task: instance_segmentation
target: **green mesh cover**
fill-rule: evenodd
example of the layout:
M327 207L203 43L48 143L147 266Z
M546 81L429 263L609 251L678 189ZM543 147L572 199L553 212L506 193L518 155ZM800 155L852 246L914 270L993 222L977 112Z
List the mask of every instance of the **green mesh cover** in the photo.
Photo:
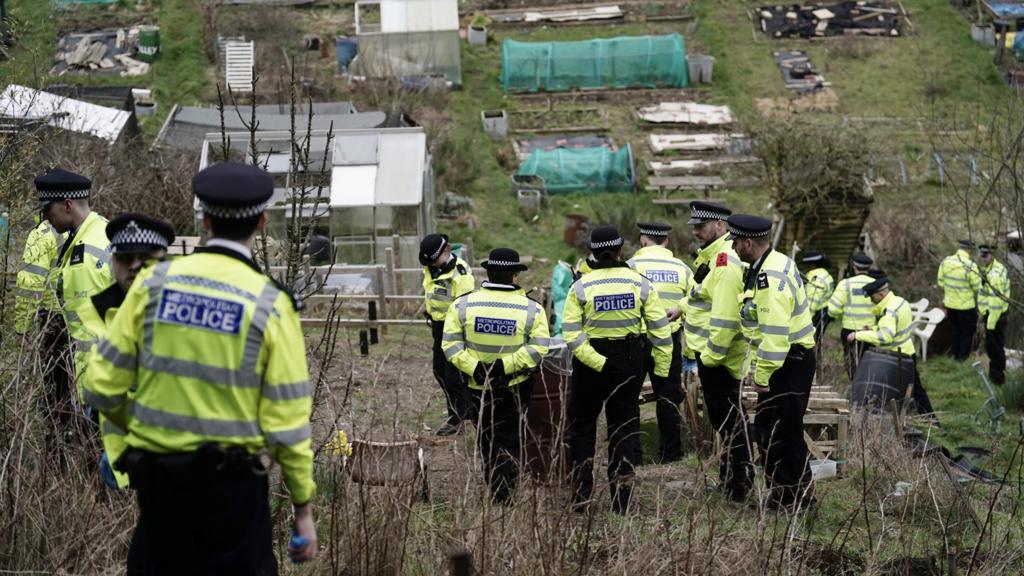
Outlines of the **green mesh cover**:
M80 4L113 4L118 0L52 0L53 5L60 7L71 5Z
M535 150L520 167L516 176L537 176L543 179L547 193L552 194L611 192L625 192L632 191L635 183L631 147L627 146L614 152L602 147L594 148L559 148L552 150Z
M640 87L649 88L684 88L688 83L684 41L682 35L620 37L569 42L525 43L506 39L503 44L503 61L502 81L505 92L565 91L575 89L624 88Z

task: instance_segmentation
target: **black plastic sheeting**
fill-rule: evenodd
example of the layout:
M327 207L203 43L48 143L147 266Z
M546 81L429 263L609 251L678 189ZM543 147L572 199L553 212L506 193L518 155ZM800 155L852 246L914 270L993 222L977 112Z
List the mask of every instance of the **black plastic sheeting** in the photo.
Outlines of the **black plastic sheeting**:
M849 35L854 34L896 36L902 35L902 12L896 4L883 3L863 4L853 1L834 4L810 5L785 5L763 6L756 10L762 31L773 38L808 38ZM818 24L822 22L813 12L826 8L835 15L831 18L826 19L827 25L822 28ZM786 16L791 13L796 15L795 20Z

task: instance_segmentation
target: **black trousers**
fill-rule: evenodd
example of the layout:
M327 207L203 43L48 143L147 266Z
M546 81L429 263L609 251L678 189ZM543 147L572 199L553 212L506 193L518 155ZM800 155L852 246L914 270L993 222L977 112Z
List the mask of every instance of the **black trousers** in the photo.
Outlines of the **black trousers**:
M840 334L841 343L843 348L845 366L851 383L854 379L859 361L865 352L874 346L858 341L850 342L847 341L847 336L856 331L851 329L842 328Z
M516 385L498 390L470 390L471 398L479 415L478 446L482 455L484 477L490 488L492 499L499 503L508 503L514 494L519 474L519 465L522 460L521 446L525 428L525 414L531 399L533 384L532 377Z
M175 474L153 469L130 471L131 484L136 487L140 516L128 557L128 573L151 576L188 574L205 576L226 575L248 576L252 575L273 576L279 572L273 548L267 476L251 474L226 476Z
M464 377L458 369L446 359L441 346L444 321L432 321L431 325L433 340L433 375L445 395L446 399L449 420L456 423L465 420L471 419L468 387Z
M761 462L764 468L766 484L770 491L770 497L776 504L787 506L802 501L811 481L811 473L808 462L808 451L804 438L803 419L809 400L816 364L815 351L797 346L793 346L783 365L771 375L768 391L759 394L754 425L758 441Z
M812 320L815 327L815 342L820 346L823 334L828 325L831 320L826 307L814 313L812 317Z
M916 357L911 358L907 358L914 363L914 381L911 395L917 409L918 414L923 415L933 414L934 410L929 397L924 387L920 377L920 373L917 366L917 361Z
M680 329L672 334L673 345L668 378L654 375L654 363L653 356L648 359L648 371L656 401L656 414L659 437L659 460L664 461L676 460L682 457L681 428L682 422L680 406L685 399L682 384L682 344L681 340L682 330Z
M964 361L970 356L973 346L973 341L976 329L978 317L978 312L976 308L966 310L958 310L948 309L947 312L951 322L953 331L952 340L952 354L957 361Z
M646 351L641 340L633 342L622 340L592 340L591 344L598 352L607 357L607 362L600 373L574 358L568 414L569 422L569 443L571 466L571 480L574 490L573 501L579 503L589 500L593 490L593 463L596 447L596 428L599 415L604 408L609 440L609 460L607 472L612 494L613 508L624 511L631 496L631 481L639 452L639 396L645 371Z
M997 322L995 329L991 330L986 329L985 336L985 345L986 353L989 358L989 378L993 384L1000 385L1005 384L1005 369L1006 365L1005 344L1005 340L1007 321L1007 313L1004 312Z
M709 421L721 438L727 448L721 456L719 470L720 487L734 498L739 499L746 495L753 483L753 467L751 461L749 442L750 438L746 418L741 409L740 382L731 375L724 366L710 367L703 364L698 354L698 373L704 398L705 407Z

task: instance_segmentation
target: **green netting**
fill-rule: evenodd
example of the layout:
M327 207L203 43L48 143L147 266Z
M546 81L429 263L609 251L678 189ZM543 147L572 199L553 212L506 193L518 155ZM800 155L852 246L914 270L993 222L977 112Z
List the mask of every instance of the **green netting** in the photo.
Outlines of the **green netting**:
M623 37L570 42L526 43L505 39L503 46L503 64L502 81L505 92L565 91L575 89L622 88L640 87L651 88L684 88L688 83L683 36L676 34L671 35Z
M81 4L113 4L118 0L51 0L54 6L61 7L70 5Z
M516 177L539 177L543 179L546 192L552 194L611 192L625 192L633 190L635 182L631 147L627 146L614 152L604 148L559 148L552 150L534 150L516 173Z

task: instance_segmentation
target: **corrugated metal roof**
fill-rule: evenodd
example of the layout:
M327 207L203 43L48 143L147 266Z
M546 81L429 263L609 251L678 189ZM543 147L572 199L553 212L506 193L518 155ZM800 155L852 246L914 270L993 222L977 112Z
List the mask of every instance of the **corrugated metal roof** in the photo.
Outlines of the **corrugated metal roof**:
M90 135L113 143L117 141L132 116L129 112L88 103L13 84L8 86L0 96L0 117L12 118L20 120L45 120L50 126L74 132Z

